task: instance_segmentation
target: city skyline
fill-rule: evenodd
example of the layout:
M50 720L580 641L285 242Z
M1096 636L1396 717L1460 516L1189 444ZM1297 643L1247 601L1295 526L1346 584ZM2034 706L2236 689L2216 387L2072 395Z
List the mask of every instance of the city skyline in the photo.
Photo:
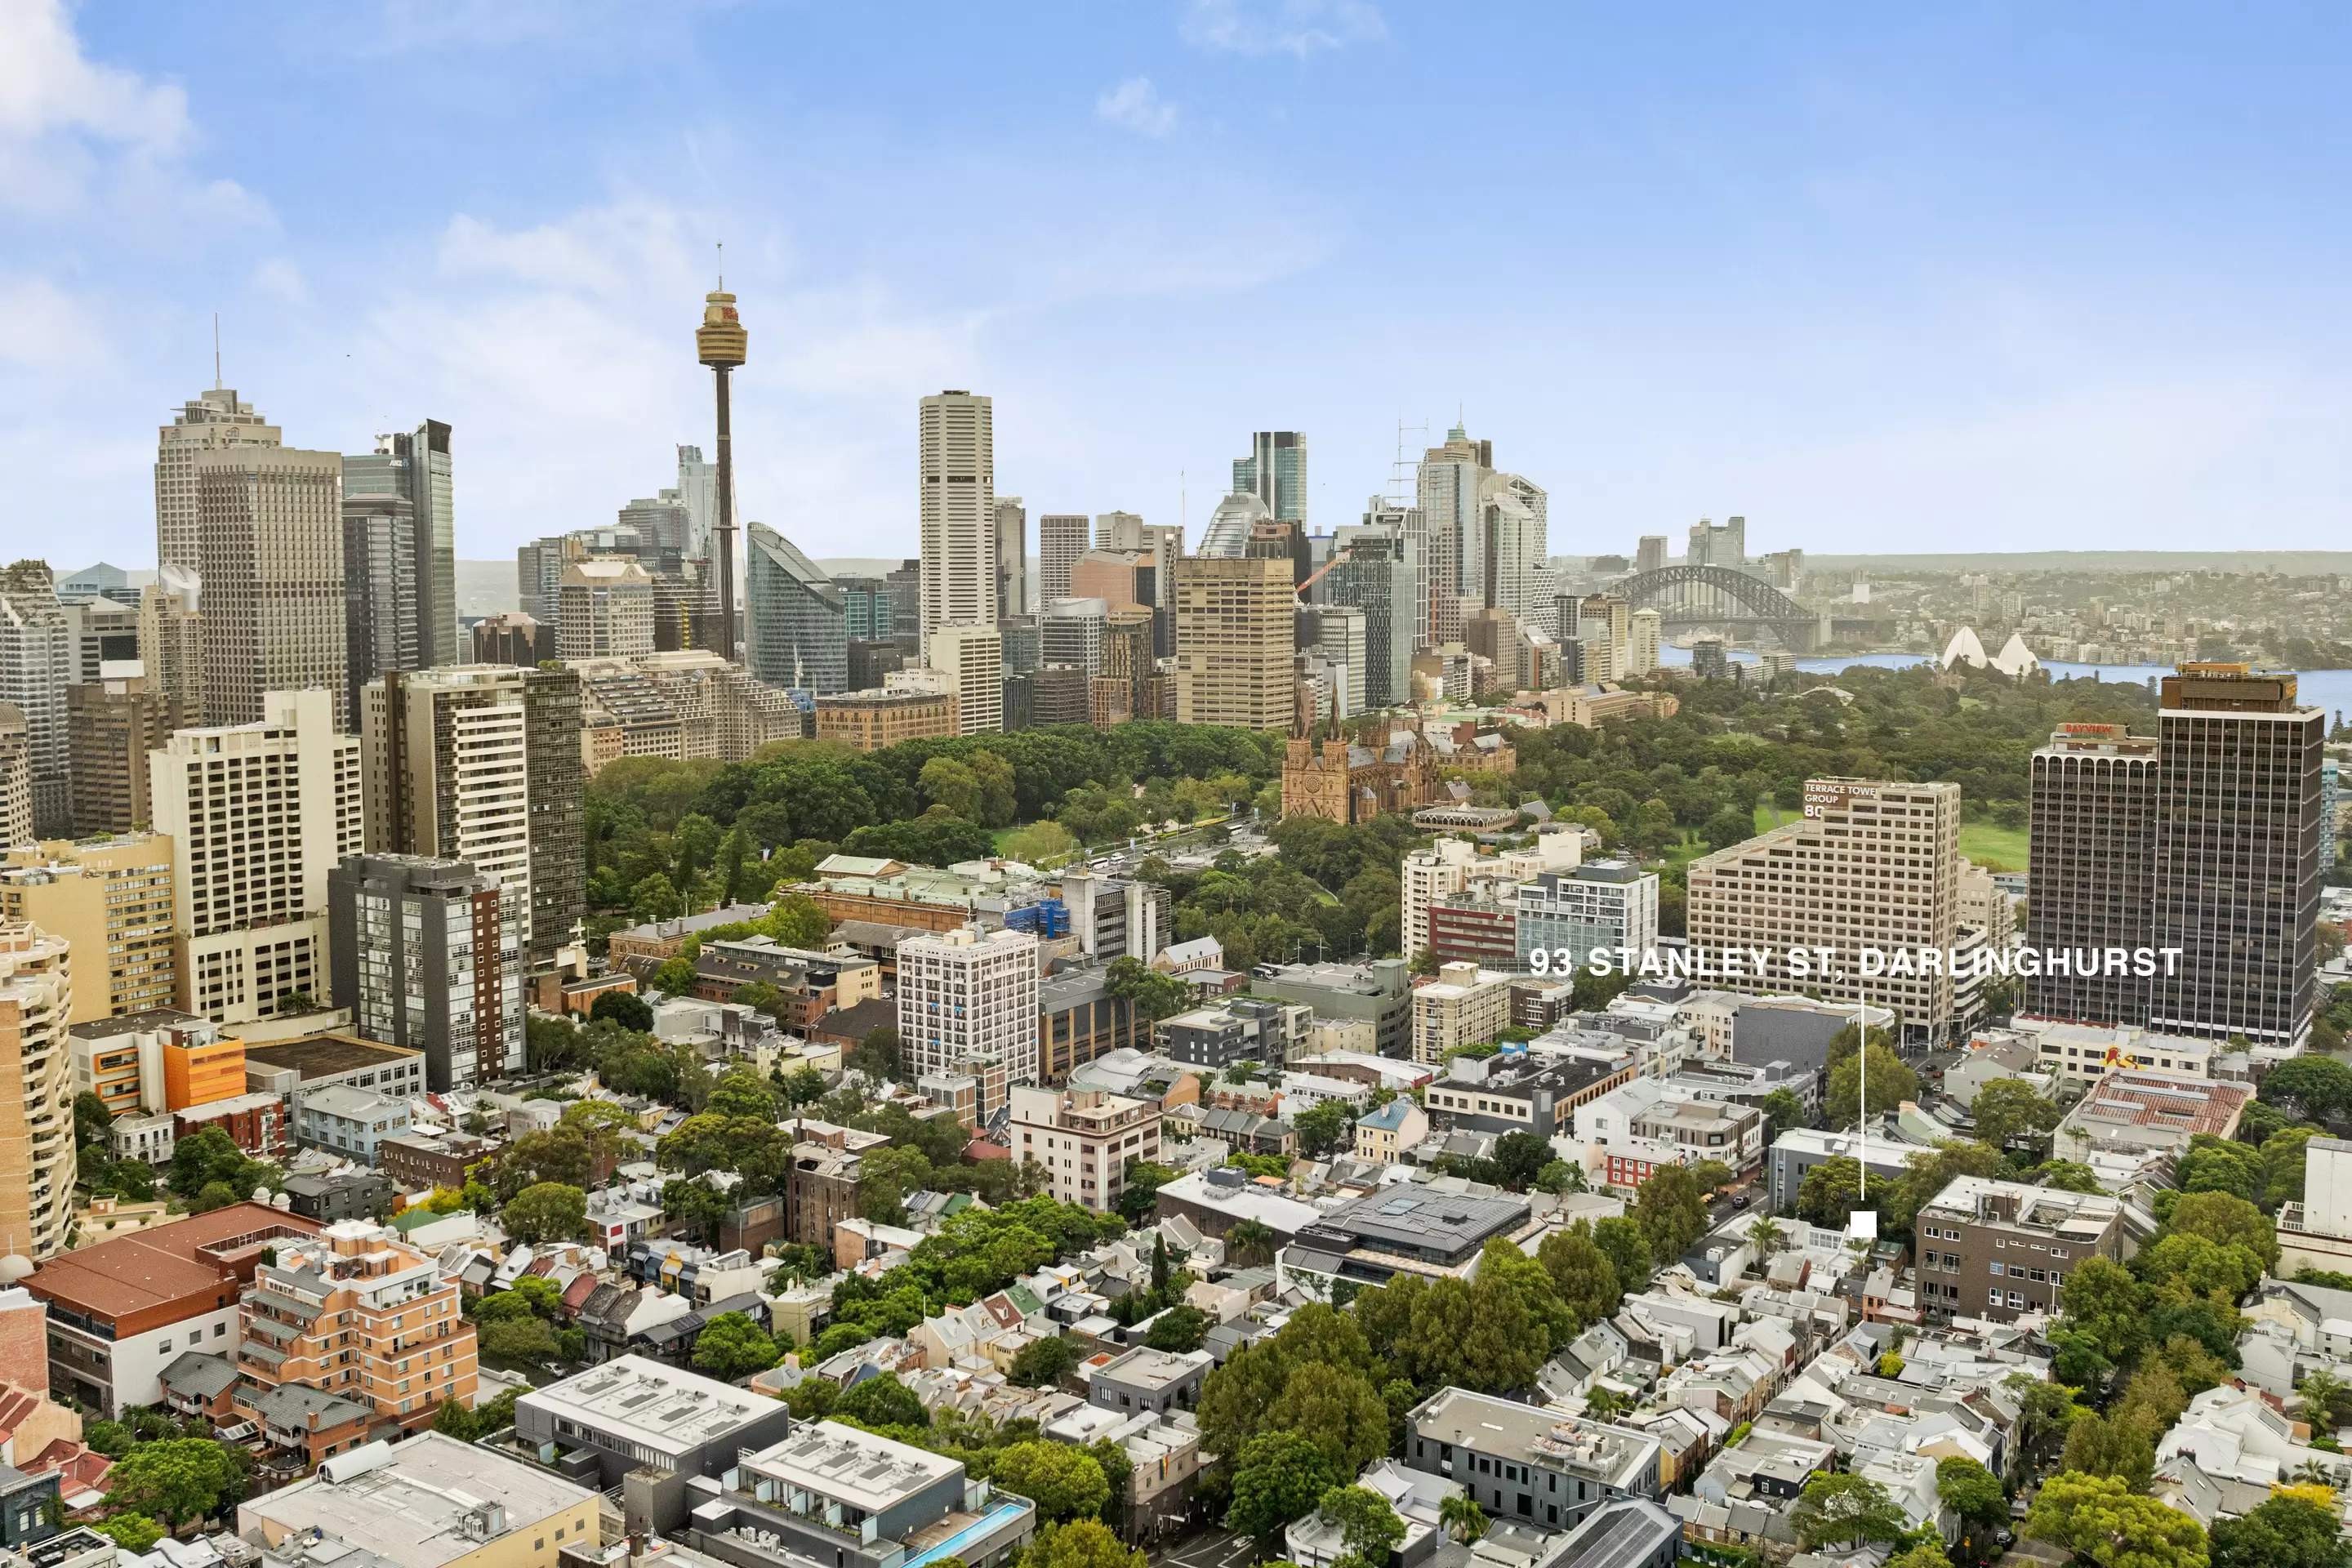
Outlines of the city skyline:
M189 18L142 22L35 4L12 15L10 46L51 83L0 139L0 193L24 238L5 290L32 325L4 367L27 412L6 435L49 528L133 568L151 563L147 428L211 383L213 312L223 318L223 376L307 449L361 452L428 411L461 432L457 553L478 561L604 517L664 481L678 442L709 444L708 384L677 351L681 308L713 284L717 242L772 346L739 378L742 510L821 559L913 553L917 506L902 487L907 403L955 385L996 401L1001 486L1039 513L1124 510L1200 531L1249 431L1297 428L1316 443L1310 517L1347 521L1389 478L1402 414L1410 451L1460 416L1559 500L1555 551L1631 552L1638 537L1741 512L1755 549L1850 552L1881 544L1890 526L1991 548L2197 545L2253 527L2283 549L2325 542L2336 476L2330 213L2296 196L2342 159L2300 79L2329 56L2326 27L2224 28L2186 17L2124 29L2120 14L1886 21L1821 33L1761 23L1675 32L1523 12L1466 37L1393 5L1202 3L1072 17L1033 60L965 20L889 44L899 72L882 97L848 99L813 65L883 45L848 16L562 23L535 12L425 23L410 13L296 19L263 49L233 51ZM1381 243L1410 193L1449 180L1524 214L1505 257ZM307 64L320 82L429 47L450 68L396 125L313 112L317 90L260 91ZM1431 89L1492 80L1441 132L1366 118L1354 105L1364 73L1408 68ZM445 170L432 195L353 247L343 219L394 140ZM947 154L934 81L979 55L1016 72L1015 89ZM1293 169L1288 195L1236 243L1217 180L1239 160ZM949 269L898 261L978 222L996 241ZM2225 109L2184 129L2162 110L2190 85ZM1472 298L1510 332L1436 333ZM748 151L778 141L807 150L781 173Z

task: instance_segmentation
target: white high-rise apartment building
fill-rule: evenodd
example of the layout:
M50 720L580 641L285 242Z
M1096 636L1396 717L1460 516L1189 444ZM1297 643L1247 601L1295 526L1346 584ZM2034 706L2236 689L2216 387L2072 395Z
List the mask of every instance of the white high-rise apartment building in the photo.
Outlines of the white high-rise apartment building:
M331 973L327 952L327 877L344 856L360 852L363 816L359 740L338 732L334 712L340 692L313 689L265 694L261 719L241 725L182 730L148 759L155 832L168 836L173 847L174 907L185 950L180 969L180 1007L220 1023L245 1023L273 1015L288 991L324 1001Z
M1686 948L1717 989L1809 994L1825 1001L1894 1007L1907 1033L1938 1037L1955 1019L1956 990L1947 957L1958 943L1959 785L1825 778L1805 781L1802 819L1692 861L1687 868ZM1865 974L1864 948L1876 948L1884 957L1878 974ZM1789 956L1798 949L1809 954L1804 973L1793 973ZM1757 951L1764 952L1764 974L1752 973Z
M922 649L928 658L934 631L947 626L994 626L998 619L992 452L992 399L965 391L952 390L921 398L919 415L919 529Z
M904 939L898 946L898 1005L902 1077L908 1080L954 1071L953 1064L981 1054L992 1056L1004 1064L1009 1082L1034 1083L1038 1072L1040 943L1033 933L965 927Z
M263 717L264 693L322 688L332 694L338 728L346 727L346 600L341 511L342 457L338 453L239 445L194 454L197 504L204 712L208 724L248 724Z
M958 698L959 734L1002 731L1003 728L1003 635L995 625L942 625L931 633L928 667L940 677L947 690Z
M474 665L403 673L365 689L362 740L366 778L366 843L369 853L466 861L483 876L495 878L527 948L532 938L528 671L509 667Z
M56 596L52 571L40 560L23 560L0 570L0 701L15 708L23 722L23 752L34 831L43 837L63 837L72 831L67 689L77 681L75 641L70 622Z
M1402 891L1401 945L1407 959L1430 946L1429 912L1433 903L1465 889L1469 868L1477 858L1476 846L1454 838L1439 838L1429 850L1415 851L1404 857L1401 868Z
M1640 676L1653 673L1660 668L1663 616L1655 609L1644 608L1632 612L1629 626L1629 654L1626 674Z
M265 422L249 405L239 401L235 391L216 386L187 403L171 424L160 427L154 478L159 568L179 568L193 574L199 569L198 517L194 460L198 453L240 447L277 447L282 444L281 429Z

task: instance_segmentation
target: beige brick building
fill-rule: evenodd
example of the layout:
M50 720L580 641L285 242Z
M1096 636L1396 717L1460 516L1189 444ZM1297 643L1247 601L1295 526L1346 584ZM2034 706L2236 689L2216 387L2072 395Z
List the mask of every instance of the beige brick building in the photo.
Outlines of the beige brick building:
M1228 725L1255 731L1291 731L1297 699L1295 668L1296 597L1291 563L1286 558L1183 558L1176 566L1177 718L1180 722Z

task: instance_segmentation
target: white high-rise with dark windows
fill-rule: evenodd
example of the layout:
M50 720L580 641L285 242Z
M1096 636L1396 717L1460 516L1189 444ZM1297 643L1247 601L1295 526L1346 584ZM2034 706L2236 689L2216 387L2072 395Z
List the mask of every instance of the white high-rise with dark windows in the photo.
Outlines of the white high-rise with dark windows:
M922 648L928 658L934 631L945 626L994 626L998 619L995 510L993 488L992 399L965 391L951 390L920 399L919 427L919 464Z
M363 815L360 741L339 732L333 715L342 693L316 689L264 694L260 718L247 724L181 730L148 758L153 826L173 845L174 901L183 945L180 1008L229 1025L274 1016L291 994L289 1011L301 1011L302 998L322 1002L330 981L325 912L328 873L362 847Z
M992 1056L1004 1064L1011 1083L1034 1083L1037 1076L1039 942L1034 934L1003 930L985 931L969 926L903 939L897 947L898 1025L902 1075L908 1079L950 1072L955 1064L975 1056Z
M189 401L169 424L161 427L154 475L158 566L194 573L199 568L198 518L194 458L199 453L237 447L274 447L282 445L281 430L267 422L233 390L215 386Z

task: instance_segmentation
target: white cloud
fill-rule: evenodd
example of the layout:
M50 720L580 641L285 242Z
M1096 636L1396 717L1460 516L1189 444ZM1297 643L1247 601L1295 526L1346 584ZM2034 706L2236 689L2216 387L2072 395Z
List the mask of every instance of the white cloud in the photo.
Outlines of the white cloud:
M1185 41L1200 47L1244 55L1289 54L1303 58L1313 53L1384 38L1387 30L1380 11L1367 0L1188 0L1180 21L1180 33Z
M1176 106L1161 100L1149 77L1139 76L1128 79L1098 96L1096 106L1097 116L1108 122L1152 137L1164 137L1174 128L1178 116Z
M89 307L79 306L49 280L36 277L0 276L0 319L9 322L9 331L0 334L0 364L52 372L76 367L87 374L92 342L83 325Z

